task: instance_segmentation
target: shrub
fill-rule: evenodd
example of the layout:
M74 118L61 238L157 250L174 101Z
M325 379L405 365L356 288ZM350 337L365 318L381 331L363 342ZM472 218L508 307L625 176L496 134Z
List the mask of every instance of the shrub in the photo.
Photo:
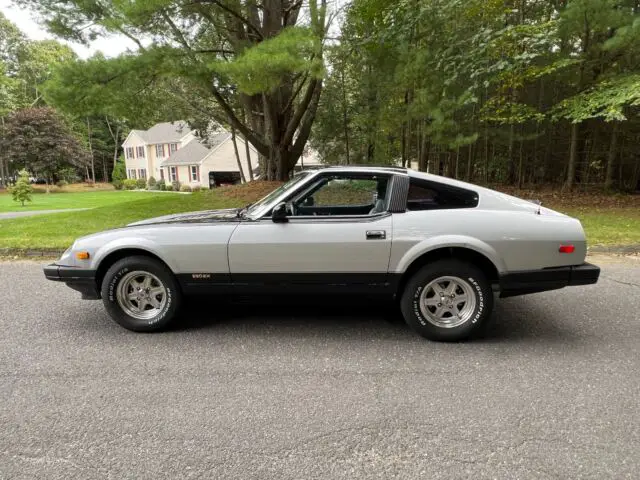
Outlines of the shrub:
M157 183L156 179L152 176L150 176L147 183L149 189L156 189L152 187L156 187Z
M141 178L136 180L136 187L139 189L145 189L147 184L146 180Z
M199 185L195 185L191 187L192 192L198 192L202 190L202 187Z
M115 188L119 190L123 188L123 182L126 178L126 167L125 162L123 157L121 156L116 162L113 169L112 174L112 183Z
M165 188L166 191L173 191L174 189L172 184L167 184Z
M180 191L183 192L191 192L192 190L191 186L184 184L180 186Z
M64 182L64 185L77 182L80 180L80 177L78 176L76 168L72 167L67 167L61 169L56 172L57 178L59 178L60 182Z
M137 186L137 181L134 179L124 179L122 183L123 187L128 190L134 190Z
M163 181L162 181L158 183L159 190L161 191L165 191L167 186L165 182Z
M181 184L180 182L176 180L177 181L172 182L173 190L176 191L180 191Z
M14 186L9 189L11 193L14 201L21 202L23 207L26 201L32 202L31 196L33 188L29 181L29 173L24 169L19 172L19 178Z
M56 183L56 187L57 186L61 188L67 186L69 182L68 182L65 180L60 180Z

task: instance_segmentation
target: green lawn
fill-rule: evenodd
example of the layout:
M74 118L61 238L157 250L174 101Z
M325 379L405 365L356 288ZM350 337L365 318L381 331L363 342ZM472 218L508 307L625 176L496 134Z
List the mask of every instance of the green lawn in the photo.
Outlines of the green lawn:
M75 208L88 208L99 207L138 200L163 195L169 195L175 198L176 194L127 191L97 191L95 192L61 193L52 193L48 194L42 193L32 194L32 202L26 202L25 206L21 206L19 202L15 202L10 194L4 194L0 195L0 213L7 212L16 212L36 210L45 210Z
M98 207L91 210L4 220L0 220L0 248L34 249L43 248L63 249L68 247L77 237L109 228L121 226L137 220L172 213L239 206L262 196L273 187L271 185L257 185L201 192L188 195L165 193L121 192L100 192L49 194L50 198L60 197L60 201L43 199L40 208L77 208L89 206ZM589 245L640 245L640 209L632 207L565 207L553 204L552 208L576 217L582 221ZM7 204L6 196L0 196L0 212ZM37 195L38 200L46 195Z
M595 208L574 210L572 209L559 209L558 210L579 219L581 221L586 234L589 246L598 245L640 245L640 209L634 208Z
M216 192L203 192L189 195L169 194L152 194L138 193L135 201L116 203L86 211L70 212L4 220L0 220L0 248L17 248L21 249L38 248L68 248L77 237L109 228L121 226L134 221L156 216L187 211L230 207L243 204L241 200L225 198ZM81 194L61 194L70 196Z

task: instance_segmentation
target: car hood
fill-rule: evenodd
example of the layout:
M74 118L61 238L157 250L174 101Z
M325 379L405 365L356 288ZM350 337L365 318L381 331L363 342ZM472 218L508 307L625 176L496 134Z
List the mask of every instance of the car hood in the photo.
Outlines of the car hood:
M128 227L157 224L180 223L202 223L229 222L238 221L238 213L240 209L236 208L230 209L208 210L166 215L143 220L131 223L127 225Z

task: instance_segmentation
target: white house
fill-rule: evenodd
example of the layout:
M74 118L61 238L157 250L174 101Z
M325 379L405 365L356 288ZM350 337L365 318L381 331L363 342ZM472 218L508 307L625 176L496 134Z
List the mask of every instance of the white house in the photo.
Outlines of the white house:
M198 185L208 188L225 183L239 183L241 179L232 139L231 133L222 128L218 129L216 133L205 139L197 138L194 131L189 128L185 121L158 123L148 130L132 130L123 143L127 173L127 178L146 179L153 175L156 180L170 183L175 181L193 186ZM249 168L257 174L258 154L253 146L249 145L250 163L247 158L245 143L241 137L237 136L236 141L241 164L247 181Z

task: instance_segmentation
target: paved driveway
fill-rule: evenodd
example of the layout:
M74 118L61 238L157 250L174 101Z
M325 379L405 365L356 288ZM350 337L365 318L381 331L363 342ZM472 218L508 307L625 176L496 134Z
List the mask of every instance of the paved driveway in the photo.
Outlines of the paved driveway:
M401 325L381 318L379 305L344 307L319 299L295 305L258 305L243 309L210 298L185 313L182 329L162 334L131 334L111 322L103 312L100 302L86 302L64 286L43 280L39 266L31 263L0 263L0 479L187 478L256 479L465 478L537 479L546 478L636 478L640 468L640 262L604 264L603 279L598 285L499 301L494 321L485 338L467 344L439 344L421 340Z

